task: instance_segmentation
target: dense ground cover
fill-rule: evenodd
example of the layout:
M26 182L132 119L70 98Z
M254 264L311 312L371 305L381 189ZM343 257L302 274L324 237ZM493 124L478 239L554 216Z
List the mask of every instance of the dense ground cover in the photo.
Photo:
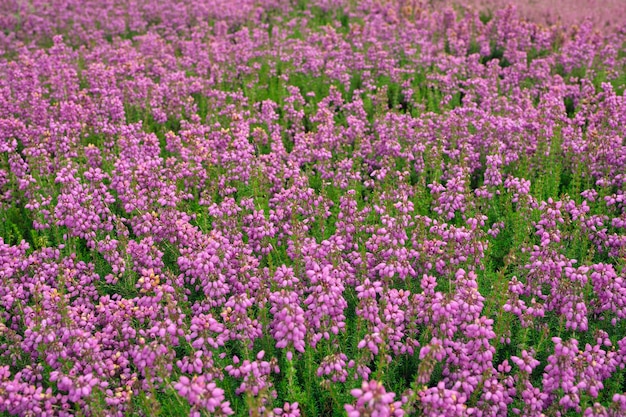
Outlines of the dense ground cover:
M284 1L57 0L0 2L0 290L0 414L26 416L183 415L318 416L622 416L626 415L626 105L626 31L596 32L589 20L577 26L542 26L520 19L511 7L487 14L461 9L434 10L412 1Z

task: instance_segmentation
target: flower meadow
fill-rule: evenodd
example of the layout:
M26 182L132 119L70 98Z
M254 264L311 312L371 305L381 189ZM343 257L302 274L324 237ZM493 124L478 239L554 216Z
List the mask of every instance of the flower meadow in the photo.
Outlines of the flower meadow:
M467 7L438 7L410 0L175 0L0 1L0 412L2 416L148 416L353 417L626 416L626 24L599 29L591 19L547 25L525 19L511 6L486 13Z

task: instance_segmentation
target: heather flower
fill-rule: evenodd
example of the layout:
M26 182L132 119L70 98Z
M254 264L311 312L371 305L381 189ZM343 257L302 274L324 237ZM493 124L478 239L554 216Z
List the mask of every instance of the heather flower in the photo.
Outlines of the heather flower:
M419 399L422 412L426 415L436 415L457 416L459 417L469 415L467 411L467 407L465 403L467 399L465 395L454 390L447 389L443 382L439 382L436 387L426 389L419 392Z
M511 357L511 361L515 364L524 372L530 375L536 367L541 363L533 357L532 354L523 349L521 357L513 356Z
M216 384L212 382L202 375L192 377L191 379L185 376L181 377L174 387L180 396L188 400L192 407L192 411L191 415L198 416L202 415L202 412L208 412L214 416L224 416L234 414L229 402L225 400L224 392L221 388L217 388Z
M282 348L292 347L299 352L304 352L305 346L306 328L304 311L300 306L299 296L294 291L281 290L270 295L270 300L271 306L270 311L274 317L271 325L272 335L276 341L276 348ZM291 356L291 352L287 353L289 359Z
M275 415L283 417L298 417L302 414L300 414L299 405L297 402L291 403L292 404L286 402L282 408L274 408L273 412L274 410Z
M271 390L270 393L275 397L276 393L272 389L272 384L269 378L271 373L280 373L275 357L269 361L263 360L265 352L261 350L256 356L256 360L252 361L246 360L240 363L238 356L233 356L233 362L235 366L231 365L226 366L224 369L231 377L244 380L236 390L236 394L239 395L245 392L251 394L255 397L266 391Z
M338 354L327 355L322 361L316 372L318 377L330 377L330 379L333 383L338 382L345 382L348 376L348 372L346 368L346 364L348 359L346 355L342 353Z
M404 416L404 411L401 407L401 401L394 401L395 394L391 392L387 392L381 383L373 380L368 382L364 381L360 389L353 389L350 394L357 399L355 405L346 405L345 408L349 417L364 416Z

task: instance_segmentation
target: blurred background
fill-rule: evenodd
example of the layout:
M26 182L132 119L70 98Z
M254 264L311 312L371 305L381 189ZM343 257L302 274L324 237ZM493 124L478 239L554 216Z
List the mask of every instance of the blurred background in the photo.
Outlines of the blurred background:
M540 23L550 25L560 23L566 25L577 24L586 19L590 19L596 29L604 31L624 28L626 24L626 0L461 0L430 0L429 5L435 8L440 8L448 6L459 7L471 7L483 13L492 14L512 3L517 8L518 16Z

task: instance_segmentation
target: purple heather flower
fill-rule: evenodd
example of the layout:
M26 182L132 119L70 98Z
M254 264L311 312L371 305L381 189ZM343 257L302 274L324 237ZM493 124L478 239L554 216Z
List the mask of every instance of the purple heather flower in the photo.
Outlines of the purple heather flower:
M394 401L395 394L392 392L387 392L381 383L373 380L368 382L363 381L361 388L352 390L351 395L357 399L355 405L344 405L349 417L363 417L367 416L376 417L390 417L394 416L399 417L404 415L404 411L401 407L402 403L399 401Z

